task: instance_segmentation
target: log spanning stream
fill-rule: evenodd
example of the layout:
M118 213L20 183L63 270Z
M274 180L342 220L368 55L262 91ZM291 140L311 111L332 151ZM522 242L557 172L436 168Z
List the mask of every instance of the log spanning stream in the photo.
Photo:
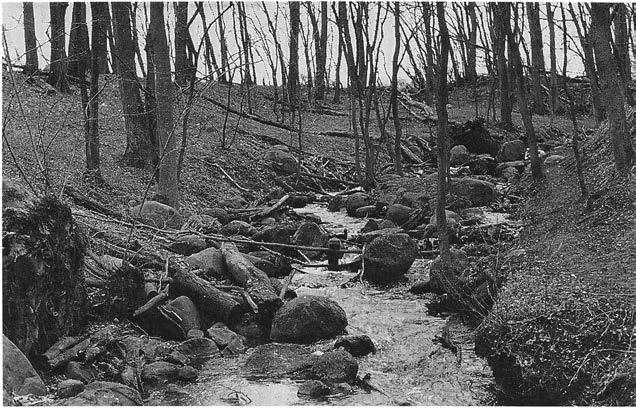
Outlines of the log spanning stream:
M312 405L320 404L339 405L483 405L492 402L489 386L495 382L486 362L475 356L470 330L453 317L433 317L427 314L424 297L411 294L407 290L413 282L426 277L428 259L415 262L407 275L408 281L386 287L376 287L366 283L351 283L342 288L341 284L350 280L355 274L348 272L334 272L321 268L303 268L304 273L296 273L291 285L299 295L310 294L326 296L337 302L347 313L349 334L365 334L371 337L377 349L377 353L357 358L360 378L368 373L375 390L368 390L355 386L353 393L332 396L319 400L303 399L296 394L300 383L291 379L249 379L241 376L241 369L252 350L234 358L216 358L203 363L197 382L186 385L161 389L153 392L148 403L158 405ZM321 204L313 204L296 211L300 213L311 213L321 217L326 228L332 232L340 232L345 228L351 233L356 233L365 224L364 220L348 217L345 212L331 213ZM434 340L449 323L449 319L454 320L451 330L454 342L461 350L456 354L442 347ZM310 346L316 350L327 345L327 341Z

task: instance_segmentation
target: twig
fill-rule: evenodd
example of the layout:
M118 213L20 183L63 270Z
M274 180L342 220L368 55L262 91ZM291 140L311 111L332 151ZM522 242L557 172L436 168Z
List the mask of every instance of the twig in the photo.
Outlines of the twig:
M286 279L280 292L279 297L281 300L283 299L288 287L292 280L294 276L297 269L298 268L292 268L291 272L290 273Z

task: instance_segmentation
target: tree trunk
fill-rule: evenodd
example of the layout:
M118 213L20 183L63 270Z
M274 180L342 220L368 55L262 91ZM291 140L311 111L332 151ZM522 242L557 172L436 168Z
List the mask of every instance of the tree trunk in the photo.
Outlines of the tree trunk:
M174 39L174 43L175 53L174 57L175 77L175 83L182 87L186 86L189 76L189 63L186 52L188 31L187 23L188 17L188 2L173 2L175 16Z
M289 2L290 24L290 54L289 63L288 86L288 95L290 107L293 110L299 108L298 91L299 84L298 51L298 40L300 28L300 3L296 2Z
M38 65L37 44L35 32L35 25L33 7L33 2L23 2L24 28L25 41L26 61L24 72L26 75L30 75L38 71Z
M401 156L401 144L402 130L399 115L398 92L398 79L399 63L401 39L400 38L400 5L398 2L394 2L394 24L395 46L393 57L392 66L391 100L393 121L395 130L394 155L394 161L396 173L401 176L403 175Z
M243 3L236 2L237 8L239 24L239 30L240 36L243 55L243 65L241 68L243 72L243 83L247 85L251 85L255 79L253 79L250 70L251 67L250 48L251 47L249 35L247 28L245 11Z
M225 27L223 17L222 18L221 2L217 2L217 11L219 15L218 24L219 37L221 58L221 71L219 75L219 83L224 84L228 83L228 72L229 67L228 58L228 51L226 38L225 33Z
M336 104L340 103L340 99L342 86L341 81L340 74L342 58L343 48L342 42L339 37L338 42L338 53L335 71L335 78L333 103Z
M505 23L509 23L510 17L510 10L506 7L504 12L494 3L489 3L493 10L495 30L494 29L495 37L493 40L496 56L497 68L499 79L500 99L501 121L504 127L510 129L513 127L512 122L512 105L510 95L508 72L508 66L505 53L506 46ZM502 12L507 13L502 16Z
M551 115L555 114L559 107L559 98L558 89L556 55L555 33L554 10L553 6L548 2L546 5L546 11L549 30L550 65L550 107Z
M142 77L146 77L146 71L143 62L139 45L138 33L137 26L136 22L137 8L138 3L135 2L130 10L130 16L132 27L132 38L134 46L135 52L136 57L137 55L137 60L139 64L142 76Z
M532 114L528 107L528 100L526 92L525 78L523 74L523 67L519 50L519 43L512 32L508 19L503 24L508 38L509 46L509 50L515 75L517 81L518 95L518 103L527 137L530 154L532 175L534 180L539 180L543 178L543 174L538 153L537 138L532 119ZM502 10L500 14L504 15L509 14L509 3L498 3L498 7L502 8L508 8L508 11Z
M466 74L466 78L470 83L474 83L477 79L476 63L477 47L477 20L475 6L476 8L476 3L472 2L467 2L465 6L468 18L469 25L468 30L467 59Z
M179 188L177 174L178 151L176 147L176 139L174 130L172 101L173 95L172 81L170 65L170 56L165 29L163 9L165 5L161 2L152 2L150 6L151 16L149 29L152 34L154 57L156 100L157 104L156 113L157 138L159 142L159 155L158 194L164 198L167 204L177 209L179 205Z
M147 114L145 112L140 93L140 84L136 74L135 49L131 34L130 11L130 2L113 2L112 6L115 41L115 51L113 57L119 78L119 87L127 137L127 144L124 158L128 164L137 167L146 167L152 165L154 152L151 141L148 136Z
M96 55L98 59L99 74L107 74L110 72L109 67L107 47L107 33L109 32L111 23L110 20L110 14L107 2L91 2L91 7L92 21L97 21L100 28L99 31L92 30L91 32L96 38L91 38L91 53Z
M67 75L77 78L84 82L87 65L87 61L90 57L86 54L90 53L89 46L88 30L86 23L86 5L80 2L73 3L71 28L69 37L68 66ZM85 66L80 67L81 63Z
M67 70L68 66L65 49L65 15L68 2L52 2L49 4L50 12L51 40L50 71L47 82L60 92L65 93L70 91L67 81Z
M311 4L307 2L307 8L310 18L313 30L314 43L316 59L315 84L315 92L314 97L316 101L324 101L325 97L325 83L326 67L327 45L327 1L320 1L321 11L321 23L319 28L317 19Z
M197 2L196 5L201 19L204 32L205 50L204 54L206 62L210 77L213 80L216 75L220 75L220 71L217 62L212 44L210 39L208 27L204 10L204 2Z
M628 21L627 6L622 3L616 3L615 8L614 21L615 45L615 54L618 60L619 72L624 85L625 95L628 104L634 106L634 99L629 84L631 80L631 63L629 50Z
M547 111L543 99L543 92L542 85L545 69L545 64L543 52L543 36L540 23L540 14L539 3L526 3L529 25L532 56L531 73L532 87L532 104L533 112L544 115Z
M618 72L617 62L612 52L611 45L610 10L611 3L592 3L591 11L592 21L590 29L596 60L600 83L600 87L609 123L609 131L612 142L616 170L619 177L628 177L634 153L627 123L624 102L623 87Z
M97 52L90 52L90 97L88 105L88 118L89 124L86 139L86 157L87 171L98 180L101 180L100 161L99 126L98 118L99 100L99 78L101 61L100 56ZM95 10L100 7L98 3L92 1L91 6L92 21L91 44L93 50L98 49L98 42L101 41L100 34L105 29L100 11Z
M445 209L446 205L447 183L446 177L449 166L448 125L448 114L447 110L448 98L448 86L447 81L448 63L450 48L450 40L445 15L445 5L439 1L436 5L439 24L441 48L438 63L437 80L438 78L436 108L438 119L437 135L438 159L437 202L436 211L440 256L443 265L447 263L450 259L450 253L449 236L446 219L446 213Z

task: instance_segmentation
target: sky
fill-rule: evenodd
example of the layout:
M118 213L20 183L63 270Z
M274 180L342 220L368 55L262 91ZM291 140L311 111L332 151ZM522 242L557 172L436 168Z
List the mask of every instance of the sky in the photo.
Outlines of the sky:
M261 1L246 3L248 23L254 49L257 79L260 85L264 79L267 84L271 84L271 74L264 49L265 40L273 51L273 43L267 27L267 22ZM24 36L22 18L22 2L3 2L2 9L3 30L6 35L9 54L13 63L24 64ZM386 20L382 28L383 39L380 46L379 79L385 85L390 82L391 64L395 43L393 18L391 14ZM48 42L49 26L49 2L36 2L34 8L37 41L41 46L39 52L39 63L41 68L47 65L50 49ZM283 2L267 2L268 11L273 19L278 7L279 15L276 27L286 61L289 55L289 28L287 22L288 5ZM146 2L138 2L137 25L142 51L145 44L149 8ZM230 55L236 52L232 12L230 9L223 16ZM335 62L337 47L337 30L334 24L329 24L328 64L335 68ZM583 66L580 59L573 51L569 51L568 69L569 75L583 75ZM189 29L196 47L202 38L203 26L198 17ZM557 66L561 66L563 57L562 32L557 28L556 37ZM208 24L218 15L216 3L205 2L204 7ZM544 50L546 65L549 69L548 33L546 20L542 17L542 27L544 35ZM171 6L167 14L168 40L172 44L174 25L174 17ZM209 32L218 59L220 60L218 33L215 25ZM303 48L299 52L301 80L306 76L306 66ZM304 30L311 29L306 11L301 7L301 23ZM66 11L67 41L71 22L72 2ZM483 53L478 51L478 73L485 73L485 67L483 63ZM203 76L207 73L202 57L198 69ZM578 41L575 28L570 21L568 31ZM408 76L400 70L399 81L408 82ZM341 78L346 78L346 64L342 63ZM403 66L407 69L411 68L408 58L403 58ZM87 18L90 34L90 7L87 7ZM190 3L188 16L194 12L194 4ZM229 6L229 2L221 2L222 11ZM334 80L335 74L333 67L330 73L330 80ZM560 13L557 9L555 16L560 25ZM313 44L309 56L314 59ZM410 17L403 11L404 18ZM302 47L303 39L298 41ZM280 66L278 73L280 84ZM314 39L309 34L310 42Z

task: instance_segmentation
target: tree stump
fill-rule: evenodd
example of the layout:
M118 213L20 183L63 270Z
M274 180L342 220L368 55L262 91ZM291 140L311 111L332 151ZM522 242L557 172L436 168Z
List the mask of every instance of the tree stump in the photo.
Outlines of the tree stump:
M13 180L3 180L3 274L3 331L28 357L40 354L61 337L77 331L84 320L87 300L83 272L84 255L86 246L86 238L72 219L70 208L62 203L54 196L36 197Z

